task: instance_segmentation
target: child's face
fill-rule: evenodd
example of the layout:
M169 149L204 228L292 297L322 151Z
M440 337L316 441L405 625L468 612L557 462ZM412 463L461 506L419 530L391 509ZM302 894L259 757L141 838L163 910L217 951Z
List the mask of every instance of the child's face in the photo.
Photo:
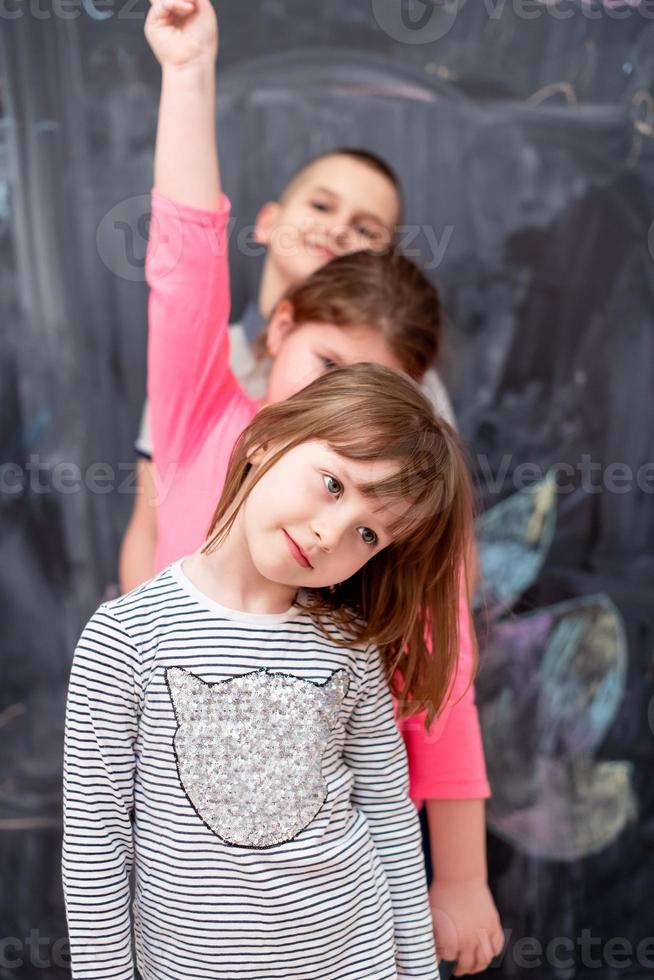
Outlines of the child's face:
M398 462L386 461L365 462L349 460L337 454L324 441L312 440L290 450L256 483L240 510L242 525L252 561L258 573L266 580L292 589L331 586L346 580L394 540L388 527L404 508L395 505L391 510L374 497L366 497L356 488L361 484L379 482L397 472ZM265 455L262 451L253 462L255 466L260 464Z
M329 371L361 362L376 363L402 372L403 367L379 331L366 326L342 328L335 325L310 323L295 325L290 304L282 302L277 309L268 327L267 338L268 351L272 359L266 402L270 404L286 399Z
M257 239L268 246L268 262L273 264L281 285L286 287L300 283L323 265L340 255L367 249L383 250L391 243L400 214L400 202L396 189L387 177L362 161L343 155L335 154L317 161L300 174L279 202L272 202L262 207L257 220Z

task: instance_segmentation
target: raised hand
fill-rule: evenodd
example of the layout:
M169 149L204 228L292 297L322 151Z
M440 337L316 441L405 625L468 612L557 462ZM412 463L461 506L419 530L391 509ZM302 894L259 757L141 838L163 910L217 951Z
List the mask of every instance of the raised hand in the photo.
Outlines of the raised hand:
M183 68L198 64L214 63L216 59L218 50L218 26L216 14L210 0L150 0L151 8L145 22L145 37L162 67Z

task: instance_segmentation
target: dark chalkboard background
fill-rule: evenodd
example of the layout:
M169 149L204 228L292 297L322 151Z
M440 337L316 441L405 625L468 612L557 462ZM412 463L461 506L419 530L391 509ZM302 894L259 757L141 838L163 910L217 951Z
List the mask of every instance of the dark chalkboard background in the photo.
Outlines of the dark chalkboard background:
M644 978L654 965L654 943L636 956L637 943L654 933L651 898L654 882L653 691L654 523L654 461L654 128L654 6L572 1L551 7L514 0L448 0L435 6L382 0L333 0L319 5L290 0L226 0L221 4L220 135L224 179L237 215L232 240L235 313L255 286L261 262L239 248L239 233L307 156L339 144L363 145L381 153L397 168L406 190L406 246L417 250L444 288L451 318L445 372L478 472L483 507L512 494L519 464L580 463L584 453L602 468L592 477L598 486L610 463L625 463L633 479L598 494L579 473L572 492L559 496L557 533L540 580L523 601L528 608L602 591L620 608L627 630L630 669L621 710L600 750L602 759L630 760L638 815L610 848L573 863L536 860L490 837L491 880L511 939L508 954L489 976ZM66 687L74 643L85 620L116 579L116 554L132 502L132 446L144 390L147 295L142 272L160 74L142 38L144 2L6 2L0 13L0 392L2 699L0 703L0 978L65 978L65 923L59 873L61 744ZM576 951L568 963L564 949L536 961L515 945L525 937L568 939ZM630 958L602 945L622 936L634 949ZM583 947L584 929L602 942Z

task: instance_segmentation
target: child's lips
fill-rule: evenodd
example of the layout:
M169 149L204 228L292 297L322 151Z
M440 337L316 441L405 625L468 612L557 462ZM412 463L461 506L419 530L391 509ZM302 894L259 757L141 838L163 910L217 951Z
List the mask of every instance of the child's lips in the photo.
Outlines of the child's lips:
M330 261L337 257L337 253L325 245L315 241L307 240L305 243L310 250L325 260Z
M313 568L309 560L301 548L288 533L284 530L285 535L289 549L293 557L301 567Z

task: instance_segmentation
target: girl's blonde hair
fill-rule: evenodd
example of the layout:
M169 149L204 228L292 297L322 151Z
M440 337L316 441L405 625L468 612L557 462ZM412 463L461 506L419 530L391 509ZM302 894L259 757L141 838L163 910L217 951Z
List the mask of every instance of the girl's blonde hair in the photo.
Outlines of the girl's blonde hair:
M460 602L464 596L465 567L472 534L472 497L467 467L458 437L450 425L436 416L430 402L410 379L390 369L374 364L358 364L326 374L289 399L263 408L239 437L232 453L223 493L210 525L205 553L213 551L228 533L248 492L288 451L306 441L319 440L350 461L397 461L397 472L380 483L358 487L361 492L388 507L400 502L403 512L391 528L395 540L349 579L335 587L308 590L305 607L324 630L326 621L338 624L349 643L375 642L380 650L391 690L401 702L401 714L408 717L426 708L428 724L434 719L450 688L458 658ZM253 471L250 459L258 448L267 450L263 462Z

